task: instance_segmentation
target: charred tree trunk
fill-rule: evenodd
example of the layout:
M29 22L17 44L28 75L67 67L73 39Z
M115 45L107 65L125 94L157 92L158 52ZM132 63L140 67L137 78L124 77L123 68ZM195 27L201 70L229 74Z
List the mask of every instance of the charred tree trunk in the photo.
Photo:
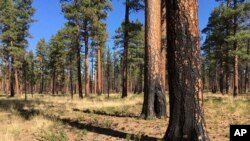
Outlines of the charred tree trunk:
M155 117L162 118L160 117L166 116L166 98L165 96L163 83L161 67L161 54L162 56L161 47L161 0L147 0L146 3L146 15L145 20L146 26L145 43L145 70L144 99L142 111L141 116L142 118L149 119Z
M209 141L205 127L205 121L203 116L202 101L202 85L200 67L201 67L200 52L200 45L199 41L200 39L198 25L198 0L175 0L177 1L167 0L167 26L168 30L167 37L167 47L168 61L168 70L170 110L170 116L169 125L164 138L165 141Z
M122 98L127 97L127 72L128 70L127 65L128 49L128 45L129 39L128 35L129 29L129 0L126 0L125 7L125 20L124 37L124 46L123 57L123 61L122 78Z

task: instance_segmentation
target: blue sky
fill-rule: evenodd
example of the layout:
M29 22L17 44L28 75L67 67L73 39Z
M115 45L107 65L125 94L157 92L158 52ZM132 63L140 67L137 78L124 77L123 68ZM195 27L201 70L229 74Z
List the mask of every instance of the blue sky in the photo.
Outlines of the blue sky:
M28 50L32 50L35 51L35 48L37 43L41 38L45 38L46 42L47 40L48 42L52 35L56 34L56 33L59 29L63 27L63 26L66 21L61 10L60 4L59 0L34 0L34 1L33 5L36 10L36 12L33 18L37 21L33 23L32 22L30 29L30 33L32 34L32 38L28 39L29 43L29 45ZM108 31L109 35L108 44L109 48L113 46L112 36L113 37L115 33L115 31L120 25L124 18L124 8L125 10L123 3L124 0L112 0L113 7L112 11L110 11L106 21L108 26ZM219 4L214 1L216 0L199 0L199 22L200 30L203 29L206 25L211 11L214 7L218 5ZM137 18L143 21L143 12L138 12L140 13L132 13L131 15L131 19L137 19Z

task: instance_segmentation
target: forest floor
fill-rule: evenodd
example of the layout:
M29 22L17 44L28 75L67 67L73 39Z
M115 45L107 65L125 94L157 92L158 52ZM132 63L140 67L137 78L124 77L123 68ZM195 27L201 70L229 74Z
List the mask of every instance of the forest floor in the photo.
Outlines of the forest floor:
M106 95L85 97L83 100L79 100L77 95L72 101L68 96L52 96L35 94L33 98L28 94L28 101L24 101L24 96L10 98L0 94L0 141L34 141L32 140L44 141L124 141L128 140L155 141L161 140L166 130L168 123L168 118L160 119L143 120L138 118L141 111L143 100L143 95L129 95L126 99L121 99L120 95L112 94L108 99ZM207 128L211 141L229 141L229 124L250 124L250 96L241 96L234 98L230 96L224 96L217 94L210 94L206 93L204 99L204 106Z

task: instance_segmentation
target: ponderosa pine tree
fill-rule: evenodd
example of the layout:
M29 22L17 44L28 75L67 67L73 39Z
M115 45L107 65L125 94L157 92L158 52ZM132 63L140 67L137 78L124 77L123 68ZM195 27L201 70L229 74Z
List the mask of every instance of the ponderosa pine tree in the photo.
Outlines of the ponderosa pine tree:
M145 36L144 27L140 21L136 20L137 21L131 21L129 25L129 29L128 38L129 39L128 46L128 61L127 63L129 72L128 75L130 87L130 92L134 91L134 93L142 93L143 89L143 80L144 60L144 52L145 44L144 39L145 41ZM124 43L123 45L124 35L124 28L125 26L123 22L120 27L116 30L116 34L114 37L114 45L120 56L122 56L124 50L122 50Z
M127 97L128 90L127 92L128 85L127 80L128 71L128 67L127 63L128 53L129 37L129 31L130 17L129 19L130 12L134 11L138 11L143 9L144 5L143 0L125 0L125 11L124 28L124 38L123 42L124 46L123 55L122 62L123 60L122 71L122 98Z
M93 44L96 48L97 60L97 94L100 95L102 94L102 85L103 87L102 78L102 58L103 50L105 47L105 45L108 35L106 31L106 25L104 22L107 16L107 13L110 9L111 11L112 6L110 2L110 0L96 0L92 1L92 6L94 10L92 12L93 15L91 19L91 26L92 28L91 33Z
M203 114L202 101L202 84L200 68L201 67L200 52L200 39L198 25L198 0L178 0L174 1L170 0L167 0L167 48L168 68L169 93L170 109L170 114L169 125L165 135L164 140L169 141L179 141L183 140L188 141L208 141L209 139L206 130L204 118Z
M77 72L78 84L79 98L81 99L83 98L82 87L82 83L81 66L81 30L82 24L81 13L80 8L81 10L81 0L61 0L62 6L62 10L64 14L64 16L68 19L69 23L77 29L75 35L75 50L77 53L77 58L76 56L77 62Z
M15 92L18 94L22 93L21 92L19 80L20 79L19 75L21 74L20 71L22 66L22 62L24 58L25 50L26 45L27 47L27 43L26 38L30 36L29 35L28 28L29 30L29 25L32 21L31 17L34 13L34 9L32 7L32 0L22 1L18 0L14 1L10 0L4 0L0 2L1 7L0 9L0 13L1 35L1 41L6 52L6 60L10 61L10 78L11 96L15 96ZM14 91L14 87L15 85L15 89Z
M46 67L48 63L47 62L47 45L45 41L45 39L40 39L37 44L36 49L36 54L37 60L39 64L40 70L39 72L40 76L40 80L39 93L42 94L43 94L44 90L44 85L45 73Z
M144 99L141 117L146 119L155 117L155 116L159 118L163 116L166 116L166 101L162 77L161 64L161 32L161 0L147 0L146 3L146 11L145 16L146 14L145 23L146 21L145 28L145 64L144 91Z

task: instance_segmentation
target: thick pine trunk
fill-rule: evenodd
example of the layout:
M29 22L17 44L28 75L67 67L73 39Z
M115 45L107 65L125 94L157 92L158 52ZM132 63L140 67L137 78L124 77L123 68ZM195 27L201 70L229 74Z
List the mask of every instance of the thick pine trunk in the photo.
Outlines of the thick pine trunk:
M144 101L141 116L142 118L149 119L155 117L162 118L160 117L166 116L166 98L165 96L163 83L161 67L162 60L161 55L162 55L161 48L161 0L147 0L146 3L146 29L145 40L146 44L145 53L145 73L144 96Z
M128 35L129 29L129 0L126 0L125 7L125 22L124 39L124 46L123 57L123 61L122 78L122 98L127 97L127 70L128 72L127 65L128 49L128 45L129 39Z
M205 128L205 123L203 115L202 102L202 85L200 68L201 66L200 53L200 49L198 23L198 0L178 0L174 1L170 0L167 0L167 27L168 32L167 37L168 41L167 46L168 46L167 51L168 56L168 60L169 89L170 111L170 116L169 125L164 138L165 141L209 141Z
M102 85L101 81L102 79L101 64L101 51L100 47L98 47L97 52L97 94L100 95L102 94Z

